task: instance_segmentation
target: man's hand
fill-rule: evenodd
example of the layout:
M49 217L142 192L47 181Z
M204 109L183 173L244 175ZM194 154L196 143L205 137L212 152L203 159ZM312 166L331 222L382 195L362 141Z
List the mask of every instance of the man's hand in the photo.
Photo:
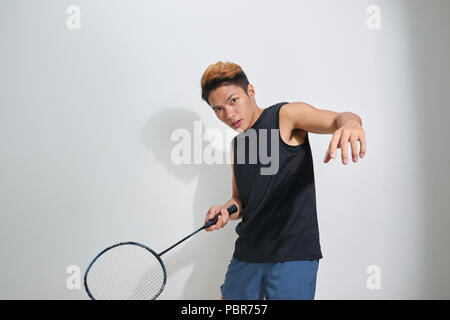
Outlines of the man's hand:
M349 141L351 146L352 152L352 156L353 162L358 162L358 148L357 141L360 141L360 148L359 155L362 159L366 152L366 142L365 133L360 123L357 121L351 120L353 121L348 121L337 130L334 133L325 156L324 161L326 163L331 159L335 159L337 154L337 148L341 148L342 161L345 166L348 162L348 143Z
M205 218L205 222L215 217L216 214L221 213L218 217L217 223L208 228L204 230L209 231L218 230L222 228L227 224L229 219L229 215L228 210L224 207L215 205L210 207L210 208L206 214Z

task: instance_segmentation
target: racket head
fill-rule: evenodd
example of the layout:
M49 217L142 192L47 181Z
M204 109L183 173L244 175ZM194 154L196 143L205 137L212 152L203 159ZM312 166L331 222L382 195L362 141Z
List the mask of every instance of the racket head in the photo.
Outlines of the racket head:
M140 243L131 241L117 243L102 250L92 261L87 268L84 275L84 283L85 289L89 297L93 300L123 300L128 299L135 300L154 300L160 295L164 288L167 280L167 274L165 266L162 260L158 254L150 248Z

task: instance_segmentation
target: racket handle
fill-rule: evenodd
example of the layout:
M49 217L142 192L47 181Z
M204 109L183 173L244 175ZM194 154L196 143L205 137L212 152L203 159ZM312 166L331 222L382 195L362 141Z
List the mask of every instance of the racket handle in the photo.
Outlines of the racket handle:
M217 223L218 220L218 216L222 214L220 213L219 213L215 215L216 216L206 222L202 228L203 229L209 228L211 226ZM238 209L236 205L232 204L231 206L227 208L227 210L229 214L230 215L238 211Z

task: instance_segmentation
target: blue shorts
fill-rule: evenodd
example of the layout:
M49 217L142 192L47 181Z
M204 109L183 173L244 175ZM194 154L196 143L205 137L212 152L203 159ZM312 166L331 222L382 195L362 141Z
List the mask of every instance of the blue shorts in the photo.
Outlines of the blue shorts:
M302 260L273 263L265 263L245 262L232 258L229 265L226 273L224 282L220 287L222 295L225 299L234 300L282 299L285 300L314 300L316 284L316 277L318 269L319 260Z

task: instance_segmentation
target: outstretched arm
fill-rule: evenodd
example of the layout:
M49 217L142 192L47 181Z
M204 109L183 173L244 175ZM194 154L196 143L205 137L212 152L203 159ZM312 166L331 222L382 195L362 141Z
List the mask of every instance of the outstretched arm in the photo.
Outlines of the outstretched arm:
M348 142L351 146L353 163L358 161L358 150L357 141L360 141L360 148L359 155L362 159L366 152L366 140L365 133L362 127L362 122L360 117L354 113L348 112L339 113L329 110L324 110L318 109L304 102L292 102L284 105L280 110L280 116L290 122L291 126L295 129L300 129L309 132L321 134L333 134L323 162L327 163L331 159L336 159L337 148L341 148L342 163L348 164Z

